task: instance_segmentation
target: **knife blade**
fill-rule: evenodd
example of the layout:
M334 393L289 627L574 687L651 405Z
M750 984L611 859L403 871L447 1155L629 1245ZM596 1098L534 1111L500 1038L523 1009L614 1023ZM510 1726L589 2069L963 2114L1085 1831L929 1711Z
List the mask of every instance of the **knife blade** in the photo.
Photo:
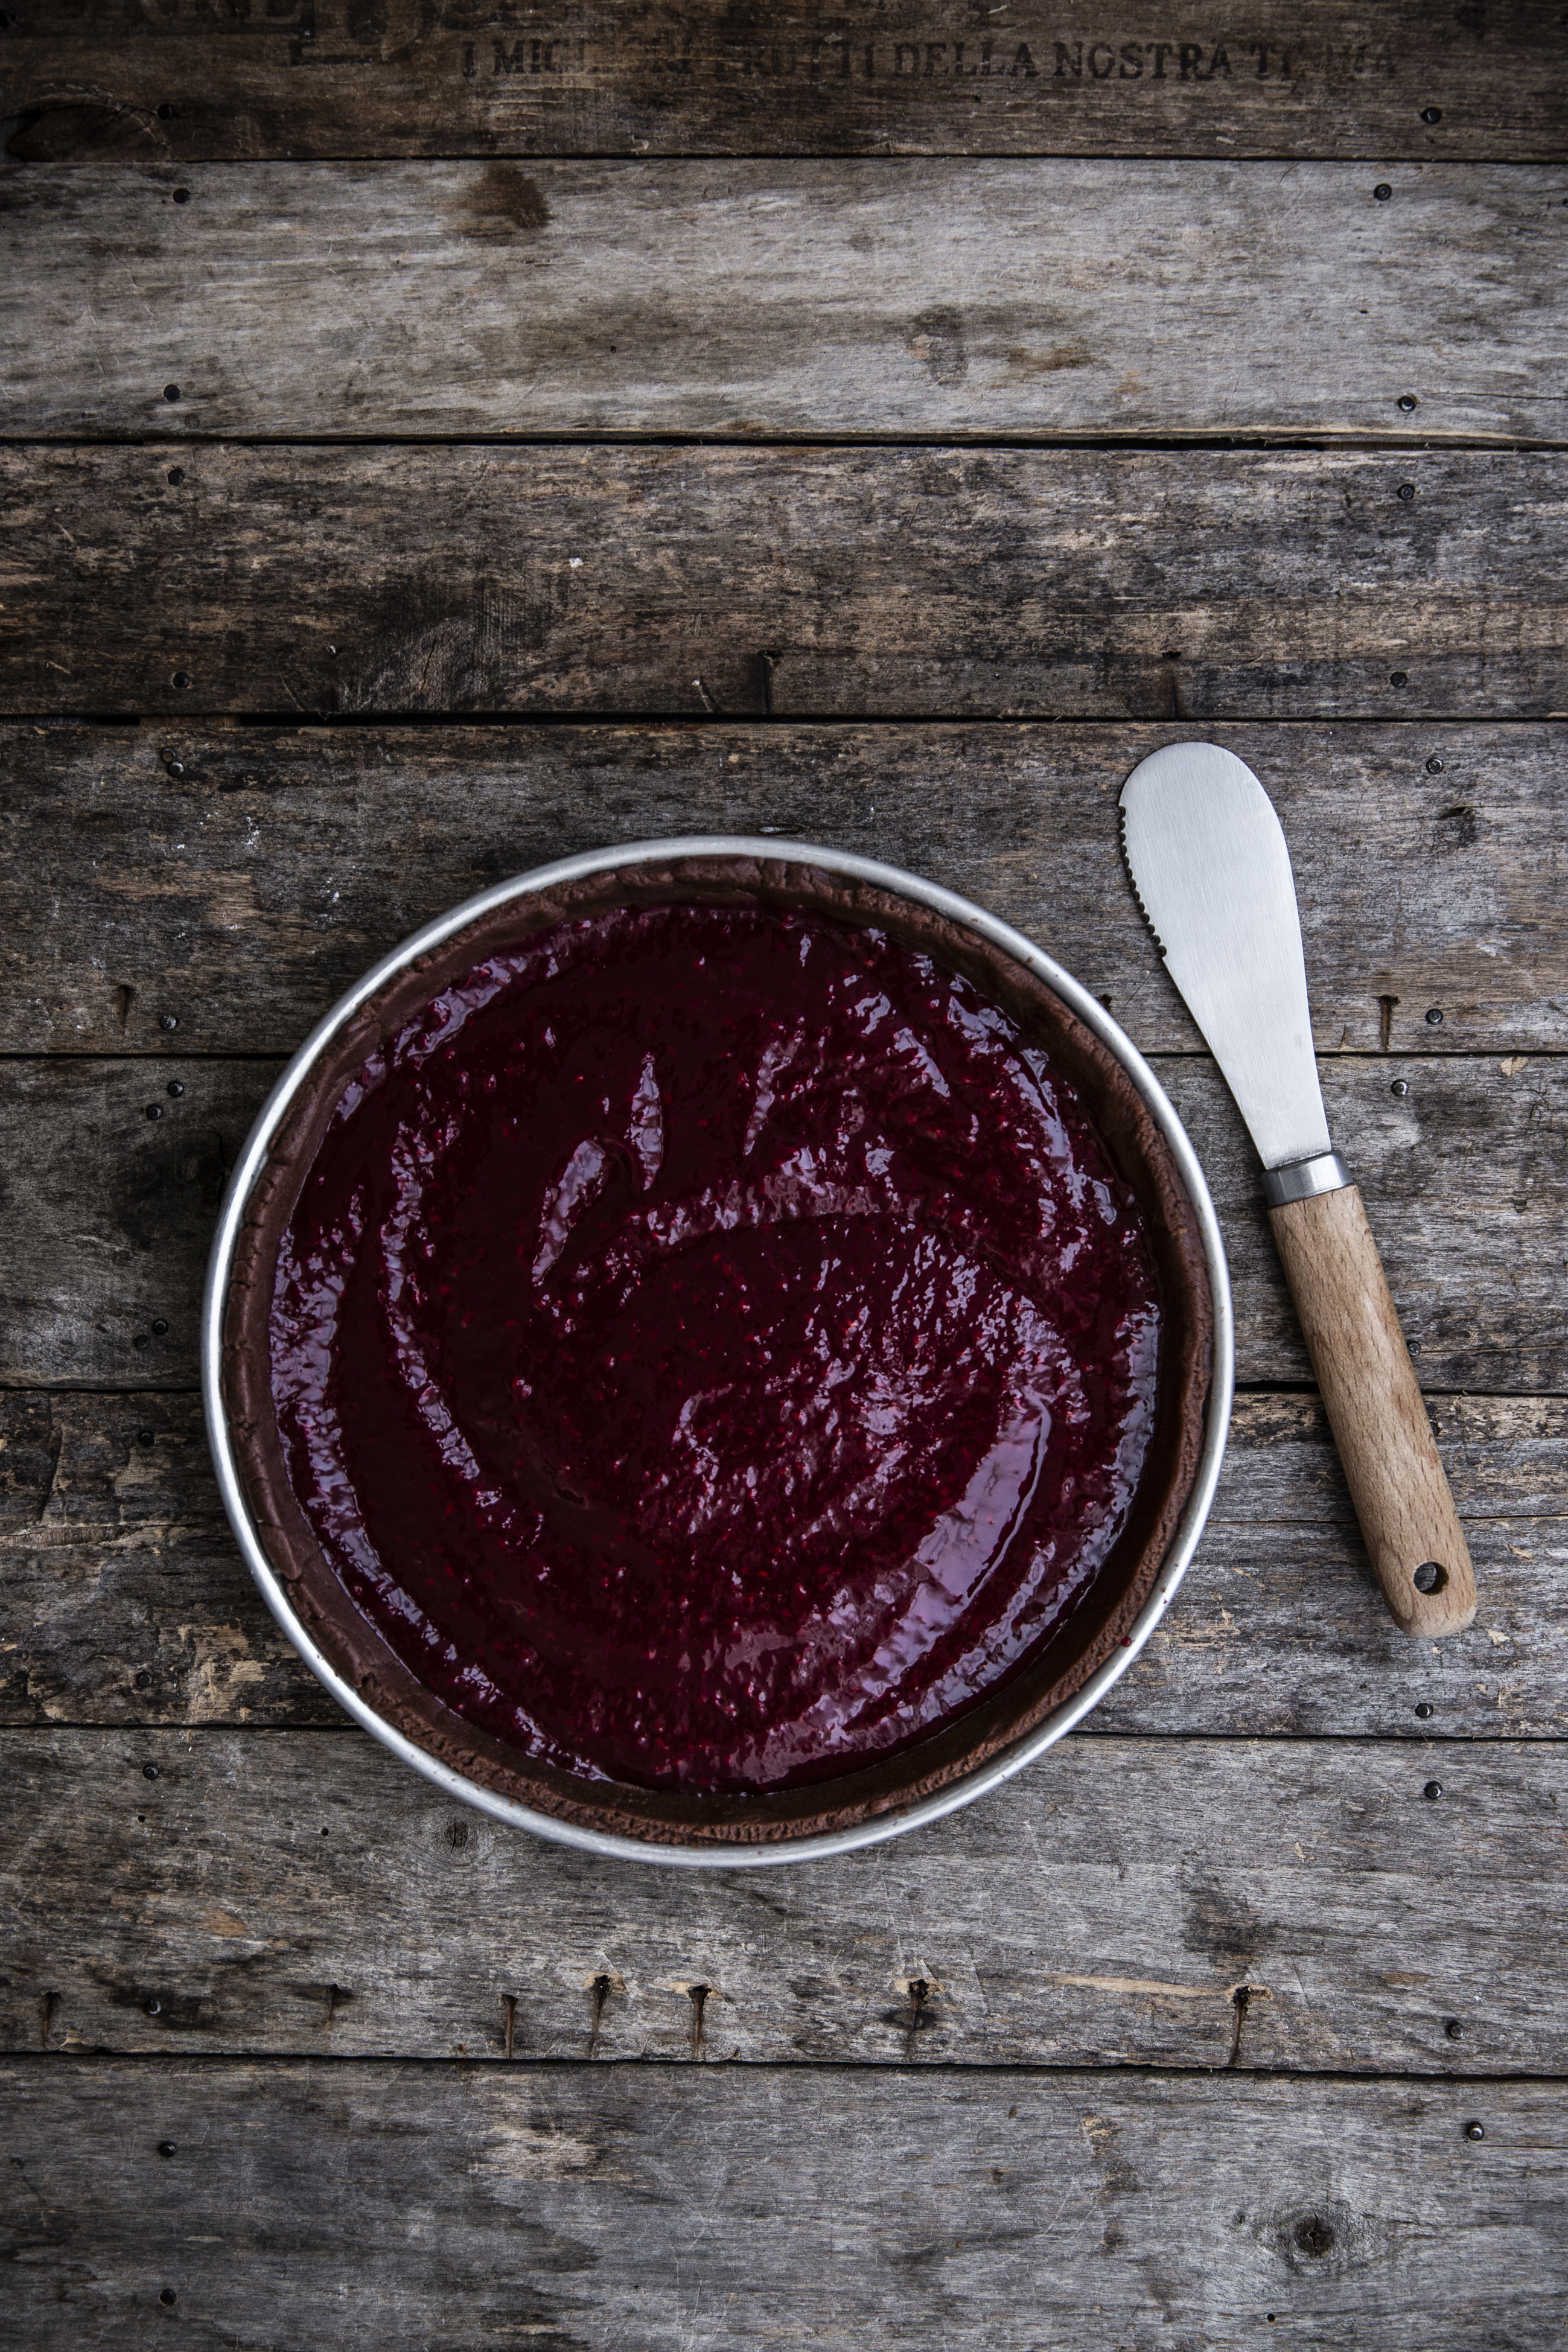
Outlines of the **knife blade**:
M1313 1047L1299 908L1288 846L1275 809L1255 774L1237 755L1211 743L1166 745L1136 766L1120 795L1123 849L1134 890L1173 980L1220 1066L1262 1160L1268 1215L1374 1570L1394 1616L1405 1631L1426 1638L1464 1629L1476 1613L1474 1572L1359 1190L1331 1143Z
M1298 904L1289 851L1278 817L1258 780L1239 758L1219 747L1183 743L1165 747L1139 764L1121 794L1124 846L1134 886L1173 979L1221 1066L1267 1170L1327 1154L1331 1147L1313 1049Z

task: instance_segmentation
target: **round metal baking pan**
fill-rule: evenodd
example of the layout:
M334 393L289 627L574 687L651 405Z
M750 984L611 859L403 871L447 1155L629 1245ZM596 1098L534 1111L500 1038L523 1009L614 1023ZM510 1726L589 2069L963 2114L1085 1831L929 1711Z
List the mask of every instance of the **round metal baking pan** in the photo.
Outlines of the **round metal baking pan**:
M1225 1447L1234 1385L1234 1332L1226 1265L1219 1227L1200 1164L1170 1102L1141 1055L1096 998L1025 936L953 893L891 866L826 847L765 837L700 835L616 846L557 861L497 885L425 926L374 967L318 1024L284 1071L251 1130L228 1182L209 1263L202 1320L202 1395L218 1485L236 1538L271 1612L302 1658L348 1713L400 1759L453 1799L552 1841L604 1855L689 1867L734 1869L822 1858L878 1843L942 1817L997 1787L1074 1728L1127 1669L1162 1619L1194 1554L1212 1502ZM831 1832L752 1843L656 1843L558 1819L470 1780L385 1722L333 1665L299 1615L261 1540L242 1486L222 1389L224 1318L237 1240L251 1192L279 1128L322 1049L360 1009L408 965L508 902L594 876L653 861L736 856L805 866L880 889L933 910L1023 966L1051 990L1118 1061L1146 1107L1187 1192L1201 1238L1212 1306L1214 1360L1197 1470L1179 1524L1151 1591L1125 1640L1067 1701L1012 1745L931 1795Z

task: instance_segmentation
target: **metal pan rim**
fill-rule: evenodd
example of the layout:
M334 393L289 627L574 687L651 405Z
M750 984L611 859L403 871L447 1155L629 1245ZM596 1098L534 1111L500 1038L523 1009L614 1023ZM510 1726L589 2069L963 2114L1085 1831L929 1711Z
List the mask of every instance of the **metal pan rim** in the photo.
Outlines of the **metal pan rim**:
M1127 1671L1160 1623L1193 1558L1211 1507L1222 1464L1234 1392L1234 1322L1224 1241L1201 1164L1173 1106L1146 1061L1099 1000L1026 935L957 894L894 866L837 849L770 836L703 835L642 841L574 855L511 877L436 918L384 957L318 1022L286 1067L254 1123L226 1186L208 1264L201 1325L201 1392L216 1475L228 1519L246 1562L273 1616L302 1659L349 1715L393 1753L450 1798L542 1838L602 1856L689 1868L736 1869L825 1859L880 1843L936 1821L996 1789L1072 1730ZM1125 1642L1064 1705L1015 1745L930 1798L832 1832L759 1843L670 1844L614 1834L568 1823L485 1789L436 1759L380 1717L332 1666L298 1615L261 1542L239 1482L221 1386L222 1325L236 1243L250 1192L296 1092L321 1050L353 1015L401 970L481 917L523 896L649 860L723 856L811 866L925 905L1008 954L1051 988L1120 1062L1140 1093L1174 1160L1200 1226L1214 1315L1215 1361L1197 1474L1180 1525L1152 1592Z

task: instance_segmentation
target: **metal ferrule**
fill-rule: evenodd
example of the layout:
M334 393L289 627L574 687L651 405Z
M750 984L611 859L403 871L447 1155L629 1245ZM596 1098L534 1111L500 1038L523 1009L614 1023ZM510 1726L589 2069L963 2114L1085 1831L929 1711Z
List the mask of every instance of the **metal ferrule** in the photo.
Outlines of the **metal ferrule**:
M1347 1188L1353 1183L1353 1178L1337 1153L1332 1151L1263 1171L1266 1203L1271 1209L1310 1197Z

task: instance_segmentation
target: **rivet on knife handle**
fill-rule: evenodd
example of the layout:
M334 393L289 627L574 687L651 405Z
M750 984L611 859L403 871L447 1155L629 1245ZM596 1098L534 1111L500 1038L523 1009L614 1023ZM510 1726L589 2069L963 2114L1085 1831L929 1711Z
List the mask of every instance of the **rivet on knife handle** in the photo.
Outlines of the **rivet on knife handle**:
M1216 1059L1263 1160L1270 1220L1373 1564L1393 1614L1405 1632L1427 1637L1462 1631L1476 1612L1474 1573L1360 1193L1330 1143L1312 1045L1298 907L1283 830L1261 784L1239 758L1213 744L1173 744L1155 752L1133 772L1121 793L1123 844L1134 887L1174 981Z

